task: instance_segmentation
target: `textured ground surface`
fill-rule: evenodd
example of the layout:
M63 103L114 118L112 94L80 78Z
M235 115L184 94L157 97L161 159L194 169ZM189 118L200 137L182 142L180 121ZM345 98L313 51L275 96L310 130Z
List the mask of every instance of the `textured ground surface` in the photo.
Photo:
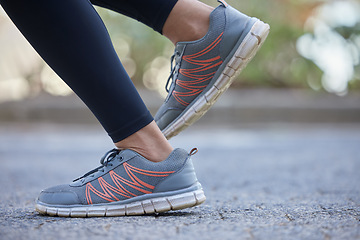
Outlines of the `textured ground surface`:
M0 129L0 239L175 239L360 239L360 125L269 125L265 127L254 126L243 129L224 128L215 130L208 126L202 128L197 125L171 140L174 146L190 149L195 146L199 148L199 153L194 156L194 162L198 175L207 196L207 201L201 206L180 211L157 215L132 217L74 219L42 216L33 211L34 200L41 189L54 185L67 182L98 166L99 159L112 145L104 132L97 126L33 124L1 124Z

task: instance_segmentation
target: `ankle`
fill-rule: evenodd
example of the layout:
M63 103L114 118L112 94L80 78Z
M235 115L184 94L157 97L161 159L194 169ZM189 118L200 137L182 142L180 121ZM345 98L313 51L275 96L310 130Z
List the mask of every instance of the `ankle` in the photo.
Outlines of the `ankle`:
M173 150L172 148L170 152L166 149L158 150L160 149L153 149L138 147L128 147L130 148L125 148L134 151L142 156L148 160L152 162L160 162L165 160L169 156L172 151Z
M210 14L213 10L213 8L203 3L196 0L179 0L174 7L164 25L163 30L163 34L170 40L175 44L178 42L189 41L193 41L197 40L201 38L207 33L210 19L209 18Z
M148 160L154 162L159 162L165 160L170 154L174 150L170 144L166 139L159 129L154 121L149 124L135 133L123 140L116 143L115 142L115 146L120 149L129 149L134 151L138 153Z

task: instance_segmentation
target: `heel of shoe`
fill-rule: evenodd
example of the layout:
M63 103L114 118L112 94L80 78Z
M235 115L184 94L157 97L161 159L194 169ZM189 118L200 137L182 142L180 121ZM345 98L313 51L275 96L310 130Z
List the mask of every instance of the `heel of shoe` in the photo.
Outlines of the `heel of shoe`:
M198 183L201 188L200 182L199 184L192 161L190 157L186 160L186 161L183 167L178 171L165 178L164 180L156 185L153 191L153 193L159 193L164 192L175 191L183 189L185 189Z

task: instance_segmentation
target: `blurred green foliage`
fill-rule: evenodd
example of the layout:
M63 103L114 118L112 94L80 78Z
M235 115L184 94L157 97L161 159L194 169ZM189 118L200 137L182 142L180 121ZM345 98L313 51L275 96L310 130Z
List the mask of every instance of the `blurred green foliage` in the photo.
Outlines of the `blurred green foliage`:
M297 88L331 92L340 95L344 95L350 90L360 90L360 0L227 0L229 4L247 15L256 17L270 24L270 34L260 50L255 57L233 83L231 87L252 88ZM170 72L170 58L174 50L174 46L168 39L141 23L135 20L112 11L96 7L108 30L115 48L124 66L135 85L155 90L162 96L166 96L165 84ZM15 28L0 7L0 29L3 33L0 38L0 101L18 100L37 95L43 91L56 95L67 95L72 93L71 89L49 68ZM214 7L220 4L215 0L201 0Z

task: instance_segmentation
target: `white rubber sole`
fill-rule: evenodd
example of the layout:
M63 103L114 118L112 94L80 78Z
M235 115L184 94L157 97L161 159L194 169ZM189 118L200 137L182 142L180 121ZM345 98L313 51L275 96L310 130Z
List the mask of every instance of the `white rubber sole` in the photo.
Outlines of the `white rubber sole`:
M105 217L124 216L141 215L164 212L172 210L178 210L196 206L202 204L206 199L202 188L194 191L175 195L166 197L161 197L143 200L125 204L88 205L77 207L59 208L61 207L51 207L43 205L39 203L36 204L36 210L41 214L53 216L68 217Z
M178 118L162 131L166 138L169 139L179 133L186 128L191 125L204 115L218 99L229 87L239 73L245 68L247 64L254 56L265 40L270 30L270 26L262 21L258 20L253 26L240 45L212 87L206 91L203 95L198 98L195 103L190 106L183 115Z

